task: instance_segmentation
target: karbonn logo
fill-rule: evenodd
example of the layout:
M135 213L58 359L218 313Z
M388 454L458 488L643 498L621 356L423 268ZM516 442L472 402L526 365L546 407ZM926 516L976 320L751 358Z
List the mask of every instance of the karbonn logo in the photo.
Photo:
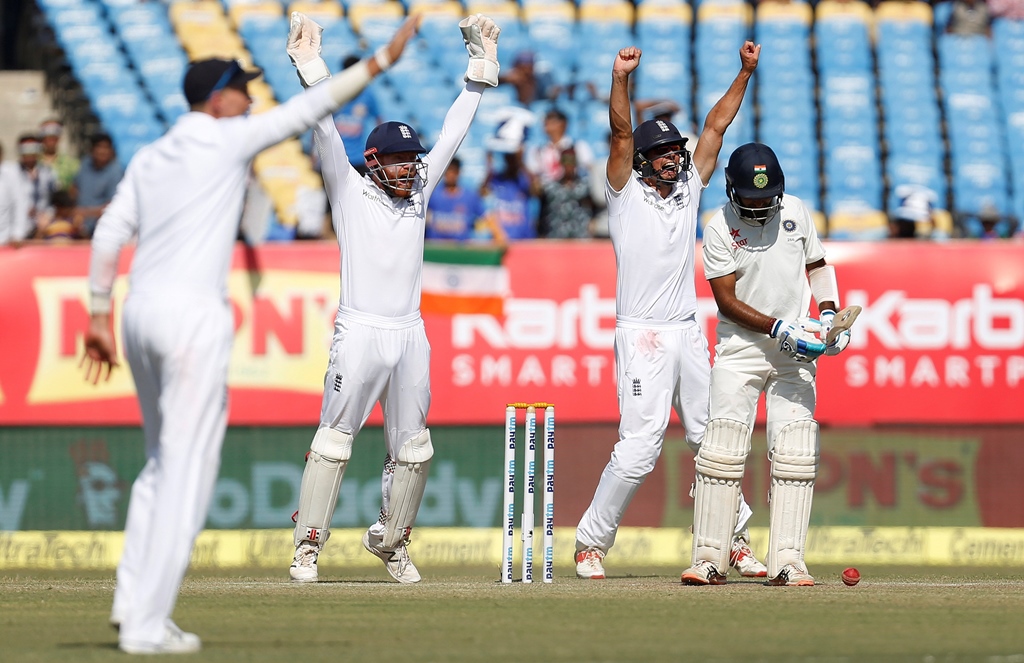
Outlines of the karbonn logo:
M580 287L578 298L560 302L548 299L510 299L506 301L504 322L488 314L457 314L452 319L452 346L459 349L473 347L479 339L492 348L540 349L555 348L575 348L581 345L592 349L610 349L614 345L615 303L614 298L600 298L597 285L585 284Z
M868 292L853 289L847 293L845 304L862 306L863 310L855 325L850 348L862 349L874 342L889 350L911 349L915 350L965 349L974 346L988 350L1017 350L1024 347L1024 302L1019 298L994 298L990 284L975 284L971 297L954 301L943 299L908 298L904 291L889 290L870 302Z

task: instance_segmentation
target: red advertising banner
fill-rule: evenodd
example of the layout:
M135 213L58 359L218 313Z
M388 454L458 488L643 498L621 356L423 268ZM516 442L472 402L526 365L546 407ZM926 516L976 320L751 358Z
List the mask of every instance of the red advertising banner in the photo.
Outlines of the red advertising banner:
M828 243L828 260L837 267L843 305L858 304L864 308L846 353L819 359L818 419L825 424L858 426L885 423L1021 423L1024 416L1020 401L1024 379L1024 265L1020 243L881 243ZM513 244L505 256L511 290L501 318L483 314L424 317L432 349L432 424L480 424L500 421L506 401L554 401L560 422L614 422L618 418L613 357L615 264L610 243L598 242L538 242ZM85 384L79 364L88 317L88 246L0 248L0 425L136 424L139 417L127 366L101 385ZM338 253L335 244L304 243L237 250L228 287L236 315L236 338L230 373L232 424L316 424L338 293ZM716 306L698 265L697 280L701 325L713 336ZM128 283L124 277L115 286L115 320ZM131 252L125 252L121 273L127 274Z

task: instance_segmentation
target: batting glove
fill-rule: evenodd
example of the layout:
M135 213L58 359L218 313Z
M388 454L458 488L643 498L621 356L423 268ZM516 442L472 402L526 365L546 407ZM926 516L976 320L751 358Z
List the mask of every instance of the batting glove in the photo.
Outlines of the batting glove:
M810 363L826 352L826 346L813 334L821 327L817 321L807 318L803 318L794 322L789 322L777 319L771 331L770 336L778 340L778 350L802 363Z
M826 344L826 349L825 354L829 356L835 356L842 352L849 345L851 338L850 330L844 330L839 332L831 342ZM836 312L831 310L825 310L820 313L820 322L822 328L820 334L821 338L827 339L829 333L832 329Z
M497 43L500 32L500 28L489 18L480 14L476 14L460 21L459 26L463 36L464 42L470 57L464 80L484 83L489 86L494 87L498 86L499 65L497 57Z
M301 12L292 12L291 17L287 48L288 55L296 69L303 87L313 85L331 76L330 72L325 62L321 57L321 37L323 29L320 25Z

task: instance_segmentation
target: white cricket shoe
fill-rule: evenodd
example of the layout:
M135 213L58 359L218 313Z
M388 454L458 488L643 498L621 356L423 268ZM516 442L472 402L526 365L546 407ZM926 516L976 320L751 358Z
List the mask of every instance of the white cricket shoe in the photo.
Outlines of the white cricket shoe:
M303 541L296 549L293 562L289 568L290 576L293 582L309 583L318 582L318 574L317 561L321 546L315 543L307 541Z
M201 640L197 635L183 631L173 622L168 620L163 641L157 644L134 642L127 640L120 640L118 649L130 654L184 654L197 652L201 650Z
M775 586L812 586L815 584L814 579L807 570L792 564L788 564L782 567L782 568L777 576L767 581L766 585Z
M361 539L365 549L383 561L388 572L394 579L401 583L416 583L420 581L421 577L417 569L412 562L407 549L408 539L404 540L397 548L387 549L383 547L383 535L377 535L368 530Z
M734 568L744 577L767 577L767 567L756 558L748 543L741 538L736 538L733 543L732 550L730 554L730 565Z
M605 572L602 561L606 553L597 548L590 547L576 552L575 556L577 577L581 579L605 579Z
M727 583L726 575L719 572L712 562L705 560L700 560L681 574L681 583L689 585L723 585Z

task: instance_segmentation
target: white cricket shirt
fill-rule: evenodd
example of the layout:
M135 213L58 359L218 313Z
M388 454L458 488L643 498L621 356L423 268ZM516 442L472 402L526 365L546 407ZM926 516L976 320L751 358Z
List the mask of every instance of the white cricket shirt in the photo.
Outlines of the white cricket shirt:
M635 173L617 193L605 179L609 229L617 263L616 311L618 321L630 323L657 322L683 322L694 318L697 308L694 274L697 214L700 197L704 187L695 166L691 165L687 179L676 183L668 198L662 198L655 189L647 185Z
M361 177L351 165L343 143L330 117L324 118L314 128L314 138L320 154L325 185L331 204L333 226L339 241L341 282L339 309L340 313L354 314L377 325L385 325L419 319L426 205L467 133L481 99L483 83L469 82L448 111L437 142L423 159L427 166L427 181L407 199L393 198L377 186L369 175Z
M807 315L811 294L805 266L826 257L809 212L800 199L790 195L784 195L779 213L763 227L756 223L743 221L735 213L731 204L727 204L714 215L704 229L703 250L705 276L707 280L736 273L736 298L763 314L789 321ZM719 337L737 333L753 340L762 339L764 335L740 327L719 312Z
M191 112L183 115L165 135L141 149L132 159L110 205L100 218L92 242L90 289L93 294L108 297L115 277L119 250L137 233L138 239L130 273L130 292L134 295L170 289L226 298L226 282L238 229L251 160L258 152L313 125L336 106L326 88L298 94L288 102L259 115L217 119L205 113Z

